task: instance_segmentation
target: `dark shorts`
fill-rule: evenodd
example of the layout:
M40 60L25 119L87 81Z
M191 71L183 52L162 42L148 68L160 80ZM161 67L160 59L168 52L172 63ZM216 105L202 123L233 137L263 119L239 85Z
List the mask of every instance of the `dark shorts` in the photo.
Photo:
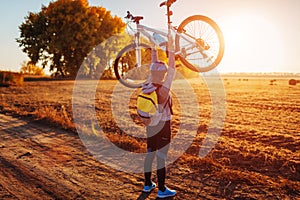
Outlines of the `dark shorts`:
M149 126L146 128L147 134L147 151L149 152L153 152L162 148L169 144L171 140L171 122L169 121L162 121L156 126Z

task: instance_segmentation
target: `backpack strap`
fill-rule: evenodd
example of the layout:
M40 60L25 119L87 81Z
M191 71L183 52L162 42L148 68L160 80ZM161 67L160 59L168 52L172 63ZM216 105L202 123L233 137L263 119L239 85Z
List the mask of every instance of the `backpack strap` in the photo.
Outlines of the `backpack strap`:
M173 113L172 104L171 99L169 94L168 97L167 101L164 106L163 108L164 108L168 105L169 106L171 115L173 115Z
M175 114L173 113L172 104L172 99L171 101L170 96L169 94L168 103L170 110L171 115Z
M171 115L173 115L172 103L171 102L170 94L169 94L167 99L164 105L163 104L163 109L165 109L167 105L169 106ZM158 89L161 87L158 87L155 91L159 99L159 96Z

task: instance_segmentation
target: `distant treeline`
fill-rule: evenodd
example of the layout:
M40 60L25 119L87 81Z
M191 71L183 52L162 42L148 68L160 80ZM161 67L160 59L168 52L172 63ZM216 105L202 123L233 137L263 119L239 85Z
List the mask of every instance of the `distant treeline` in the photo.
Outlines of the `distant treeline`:
M286 77L300 77L300 73L285 73L275 72L272 72L268 73L221 73L222 76L226 76L239 77L283 77L281 78Z

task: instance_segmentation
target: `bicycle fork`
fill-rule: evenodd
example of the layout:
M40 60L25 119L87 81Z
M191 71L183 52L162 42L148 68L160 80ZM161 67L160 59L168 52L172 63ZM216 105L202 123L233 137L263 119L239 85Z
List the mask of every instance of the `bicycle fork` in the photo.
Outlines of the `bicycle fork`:
M136 67L138 68L142 67L142 53L141 51L142 47L140 45L140 32L138 32L137 34L136 32L135 39L136 37L135 41L136 49L135 47L136 63ZM158 60L158 53L156 49L155 48L151 48L151 59L152 63L157 62ZM153 42L153 46L155 45Z
M135 41L136 49L135 47L136 62L136 67L139 68L142 66L141 50L140 41L140 34L138 31L135 35Z

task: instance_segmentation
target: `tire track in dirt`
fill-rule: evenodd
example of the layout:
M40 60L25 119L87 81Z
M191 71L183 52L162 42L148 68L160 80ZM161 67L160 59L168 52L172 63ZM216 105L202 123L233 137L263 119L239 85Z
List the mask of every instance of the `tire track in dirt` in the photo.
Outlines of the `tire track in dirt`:
M88 199L115 199L119 200L124 199L156 199L156 191L149 195L141 192L143 184L143 174L129 174L112 169L100 163L88 153L77 135L54 127L48 127L43 124L28 121L14 117L0 114L0 199ZM178 193L174 199L201 199L205 198L210 199L223 199L210 194L210 190L216 187L217 182L206 188L200 194L198 188L201 183L199 179L193 181L194 186L189 189L191 180L182 181L181 178L184 174L189 174L189 171L178 169L177 166L170 170L170 176L167 181L170 187L176 189Z
M39 123L31 122L0 114L0 182L0 199L80 199L84 198L93 199L136 199L139 194L138 192L143 184L140 175L129 175L109 168L94 159L85 149L77 135L55 128L48 127Z

